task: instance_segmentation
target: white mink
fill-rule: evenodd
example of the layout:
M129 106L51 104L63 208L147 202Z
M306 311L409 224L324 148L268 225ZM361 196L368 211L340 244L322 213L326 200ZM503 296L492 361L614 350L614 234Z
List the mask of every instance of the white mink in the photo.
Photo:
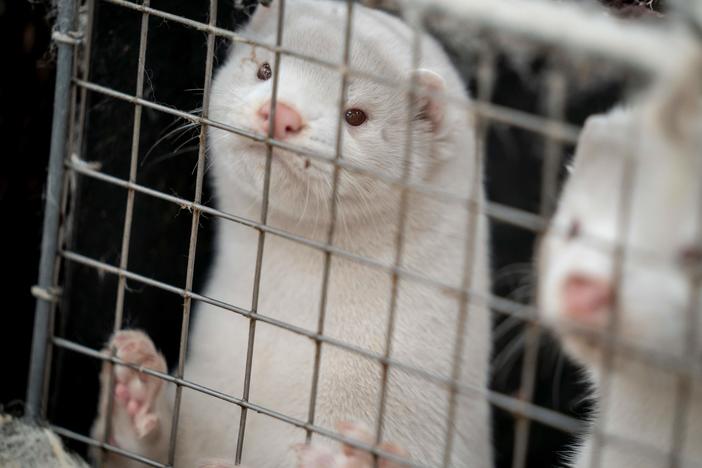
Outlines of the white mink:
M451 466L491 467L489 411L485 396L490 345L489 314L480 297L489 291L486 224L482 215L475 215L476 235L466 236L468 212L462 204L450 204L410 190L401 269L456 288L462 287L465 249L471 249L468 275L479 300L468 304L459 379L463 390L457 400ZM392 85L384 86L357 75L348 76L347 110L356 109L354 125L342 120L342 157L348 162L396 179L402 174L410 106L403 86L412 74L412 31L403 21L355 4L350 55L351 68L386 78ZM464 84L437 42L422 34L420 69L415 71L420 92L413 107L410 180L474 199L477 207L482 208L482 179L476 159L475 137ZM398 282L391 359L450 380L460 310L458 293L401 276ZM274 138L330 157L334 156L342 78L337 70L284 54L281 59ZM331 257L324 335L378 355L384 354L392 284L390 273L336 254ZM447 385L393 367L389 368L383 438L406 450L415 464L441 465L446 438L450 392ZM316 332L320 309L324 256L320 250L267 233L263 255L258 314ZM307 422L315 352L313 340L258 320L255 332L250 402ZM392 266L395 256L401 190L374 177L344 170L339 173L337 222L333 243L337 248ZM272 161L268 225L323 243L328 230L333 167L326 163L275 148ZM233 311L199 303L191 331L184 378L241 399L250 322ZM237 43L213 80L208 117L214 121L266 135L275 54L265 48ZM380 396L382 368L377 361L323 343L314 424L332 430L338 421L354 420L375 428ZM267 146L213 126L209 128L209 173L216 192L217 209L258 221L260 215ZM179 466L192 466L207 457L231 459L235 453L240 417L240 407L184 388L175 460ZM173 395L170 386L143 397L152 380L129 387L137 376L124 372L118 379L116 411L129 413L117 421L112 431L116 445L163 459L167 444ZM228 220L218 221L215 261L203 295L245 309L251 309L258 232ZM282 48L334 63L341 63L346 19L346 4L321 0L288 0L286 5ZM305 441L305 431L254 411L248 411L242 463L259 468L294 466L295 455L291 447ZM278 12L276 1L272 8L259 8L241 35L274 45ZM130 350L143 349L156 368L166 369L147 337L131 337L138 341ZM125 466L123 460L110 456L112 466ZM444 91L458 106L435 95ZM315 434L313 444L332 444ZM104 421L102 413L95 427Z
M579 139L571 175L565 185L553 222L543 241L539 256L539 306L545 320L561 339L567 353L584 366L588 378L593 384L600 409L589 426L599 425L605 432L600 466L604 468L657 468L669 465L675 441L680 446L680 467L702 467L702 385L698 365L687 367L692 374L689 404L682 418L686 430L683 438L674 437L678 377L674 370L652 363L645 352L698 363L702 360L702 325L699 284L692 282L689 272L702 266L702 219L702 114L697 85L691 82L700 74L691 74L683 83L665 82L632 106L589 118ZM609 373L603 361L604 342L577 332L577 328L605 333L614 310L617 333L625 348L616 348ZM589 434L570 459L575 468L590 467L595 445ZM614 245L622 239L625 253L620 257ZM627 212L628 226L623 230L620 218ZM615 262L622 259L621 274L616 276ZM687 341L690 330L697 334L696 343ZM632 169L630 183L624 176L625 168ZM621 195L627 185L630 189L628 198Z

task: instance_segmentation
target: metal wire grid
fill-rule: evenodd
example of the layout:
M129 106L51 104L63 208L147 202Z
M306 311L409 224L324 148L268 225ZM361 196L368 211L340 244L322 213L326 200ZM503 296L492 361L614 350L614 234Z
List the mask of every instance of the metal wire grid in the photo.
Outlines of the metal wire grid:
M95 0L86 0L86 29L77 33L77 8L74 0L61 0L55 35L58 52L57 85L39 284L33 291L38 298L27 405L30 414L44 418L51 350L55 346L118 365L137 368L114 357L54 335L52 325L59 285L58 271L61 260L77 263L119 277L114 330L121 330L126 280L137 281L184 297L178 364L173 376L147 369L139 370L177 385L167 464L163 464L108 444L111 410L108 414L102 440L96 440L61 427L51 426L60 434L152 466L173 466L182 387L189 388L242 407L235 458L238 464L242 454L247 411L251 409L306 430L308 441L314 433L338 440L404 464L413 464L376 448L382 437L385 388L388 369L394 367L447 387L450 393L443 466L450 462L457 394L486 398L492 404L512 413L517 419L513 467L522 468L525 462L531 420L568 432L578 432L582 428L578 420L531 403L541 325L535 308L471 289L470 262L466 259L462 287L453 286L402 267L403 235L407 206L407 192L414 191L463 208L466 212L468 248L475 237L477 191L466 198L433 187L408 182L411 138L406 141L404 171L400 178L374 173L343 159L341 126L348 76L360 76L397 88L398 84L348 67L349 45L352 40L352 1L348 0L342 64L330 63L282 47L284 0L280 1L276 45L261 44L216 26L217 0L210 0L208 23L201 23L149 7L149 0L139 4L123 0L99 0L142 13L136 90L132 96L88 81L90 36ZM269 49L275 53L271 112L275 112L280 56L289 55L340 71L342 84L335 154L320 154L273 139L273 126L266 137L208 119L208 104L216 36ZM391 265L332 246L336 217L336 197L332 195L330 224L325 243L309 239L266 225L272 148L286 149L334 166L332 193L336 192L341 169L372 176L402 189L395 258ZM488 201L484 209L490 218L542 234L552 207L543 201L554 199L562 145L575 142L579 129L564 123L565 77L556 67L548 74L546 118L490 104L495 68L492 54L484 53L478 65L478 91L475 103L457 102L475 113L478 133L478 164L482 160L487 129L492 122L504 123L542 135L546 142L543 170L542 212L538 215ZM382 365L381 396L375 446L367 446L315 425L315 405L322 343L378 361ZM460 307L451 379L396 361L390 356L398 279L404 279L438 287L455 295ZM375 353L324 335L326 297L331 257L339 256L391 274L392 290L384 353ZM143 88L149 17L159 17L207 33L207 51L202 114L197 116L144 99ZM249 389L253 347L258 320L314 340L315 346L314 372L307 421L296 419L249 402ZM262 258L267 235L279 236L324 252L322 292L317 328L314 332L257 313ZM193 300L215 305L250 319L244 391L240 399L183 379L190 311ZM463 384L459 378L463 326L469 318L469 304L484 304L497 312L523 320L527 326L527 343L519 396L513 397ZM192 286L199 217L206 213L259 231L253 294L249 310L192 292ZM258 222L202 205L206 127L220 128L266 144L267 150L262 209ZM129 271L128 260L134 197L138 193L180 205L193 213L185 285L181 288ZM66 185L70 174L89 177L127 190L126 211L119 266L115 266L63 249L59 218L67 213ZM144 106L200 125L196 189L193 201L154 190L136 183L141 114ZM81 146L87 92L96 92L135 105L129 180L113 177L76 158ZM644 351L617 339L615 319L608 334L596 337L610 349L609 360L615 349L679 373L680 377L676 430L677 440L682 440L684 415L689 401L690 378L702 376L702 367L693 361ZM663 41L633 28L624 33L625 43L643 40L654 49L633 58L586 36L571 38L571 44L618 61L630 60L635 67L650 72L662 64L656 52ZM534 33L528 23L534 19L527 14L515 20L491 2L462 3L444 0L435 3L471 16L487 27ZM418 65L422 14L433 5L417 0L404 13L414 32L413 63ZM650 449L608 433L597 427L596 442L639 445L636 449ZM411 96L418 93L413 77L399 86ZM695 298L690 305L690 325L697 318ZM450 96L435 96L454 106L457 100ZM542 40L555 40L548 31L539 31ZM687 337L687 348L694 349L696 336ZM671 454L671 468L678 464L678 452ZM574 326L575 331L592 336L592 331ZM621 243L617 246L620 258L624 249ZM626 207L628 194L620 202Z

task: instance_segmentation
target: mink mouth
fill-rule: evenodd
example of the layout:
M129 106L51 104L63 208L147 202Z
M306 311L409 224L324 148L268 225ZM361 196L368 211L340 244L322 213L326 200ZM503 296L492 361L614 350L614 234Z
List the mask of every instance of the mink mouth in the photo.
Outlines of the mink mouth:
M276 164L276 168L280 169L293 178L301 184L306 184L317 181L323 182L327 175L324 170L312 162L310 158L288 151L274 148L272 155L272 163ZM260 159L255 162L256 170L265 174L265 170L266 146L261 144L252 145L250 149L255 150Z
M302 183L307 183L311 180L323 178L323 174L319 167L314 166L309 158L293 153L287 151L283 155L278 151L274 151L272 156L274 161L288 173Z
M593 351L597 349L607 331L607 326L600 326L596 324L586 324L570 319L564 318L564 314L559 311L558 317L554 320L548 320L548 327L552 333L561 339L564 343L568 342L577 345L578 348L584 347L591 351Z

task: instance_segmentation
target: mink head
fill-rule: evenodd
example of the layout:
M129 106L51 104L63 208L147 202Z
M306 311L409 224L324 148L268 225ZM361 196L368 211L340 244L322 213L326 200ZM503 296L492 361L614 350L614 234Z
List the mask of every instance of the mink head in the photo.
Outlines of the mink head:
M658 114L643 106L619 110L589 118L580 137L571 174L565 185L557 211L541 246L539 260L539 305L545 319L563 339L566 351L592 369L599 369L604 341L594 340L567 327L574 325L597 332L605 332L613 321L617 335L625 345L678 358L686 357L687 331L694 327L698 337L702 337L702 321L700 317L700 289L693 277L702 272L702 252L700 245L702 222L702 156L699 152L699 132L690 128L671 133Z
M220 203L226 209L231 198L244 196L258 201L262 197L266 167L267 144L240 134L254 134L263 139L270 134L279 144L273 148L270 184L270 209L279 213L298 213L304 205L310 218L320 216L313 211L328 212L334 168L328 161L337 156L337 135L340 140L338 154L344 163L360 168L361 172L341 168L336 199L349 219L356 214L385 209L393 191L387 180L402 176L406 152L411 152L409 169L410 181L431 184L436 168L454 158L456 149L448 143L456 132L472 135L464 110L448 105L440 95L444 92L466 97L460 80L438 45L426 36L422 36L420 67L412 68L413 32L406 24L386 14L357 5L353 8L349 61L352 72L347 75L345 99L342 107L342 74L338 65L343 63L347 16L347 5L328 1L298 0L286 2L282 38L282 51L277 71L275 53L268 48L239 42L234 44L227 60L218 71L213 82L208 117L217 123L240 130L239 134L214 126L209 129L211 169ZM272 7L259 6L241 36L272 46L276 43L279 10L275 1ZM412 76L417 91L411 100L407 88ZM277 105L272 110L271 99L277 76ZM367 175L367 171L381 174L385 181ZM296 154L293 149L302 149L305 154ZM367 75L382 78L380 83ZM407 138L409 128L412 138Z

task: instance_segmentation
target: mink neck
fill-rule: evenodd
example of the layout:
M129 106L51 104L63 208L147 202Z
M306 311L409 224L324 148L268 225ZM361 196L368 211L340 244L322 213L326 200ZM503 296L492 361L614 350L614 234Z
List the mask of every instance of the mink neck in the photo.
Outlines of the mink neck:
M429 232L434 236L441 236L443 224L450 223L455 214L463 212L462 205L444 201L410 190L405 191L405 207L403 216L402 188L396 187L391 190L385 190L365 199L339 197L333 217L329 199L316 199L302 200L291 205L307 206L293 213L279 205L290 206L290 201L283 198L270 197L265 224L275 231L280 231L318 243L327 244L331 232L333 245L352 252L384 259L393 251L400 222L405 224L404 236L417 239ZM256 223L261 223L261 197L231 185L217 184L217 206L219 210ZM434 170L430 183L423 184L458 193L471 183L467 162L457 159ZM226 237L235 230L241 230L241 224L223 219L220 223L220 232Z

